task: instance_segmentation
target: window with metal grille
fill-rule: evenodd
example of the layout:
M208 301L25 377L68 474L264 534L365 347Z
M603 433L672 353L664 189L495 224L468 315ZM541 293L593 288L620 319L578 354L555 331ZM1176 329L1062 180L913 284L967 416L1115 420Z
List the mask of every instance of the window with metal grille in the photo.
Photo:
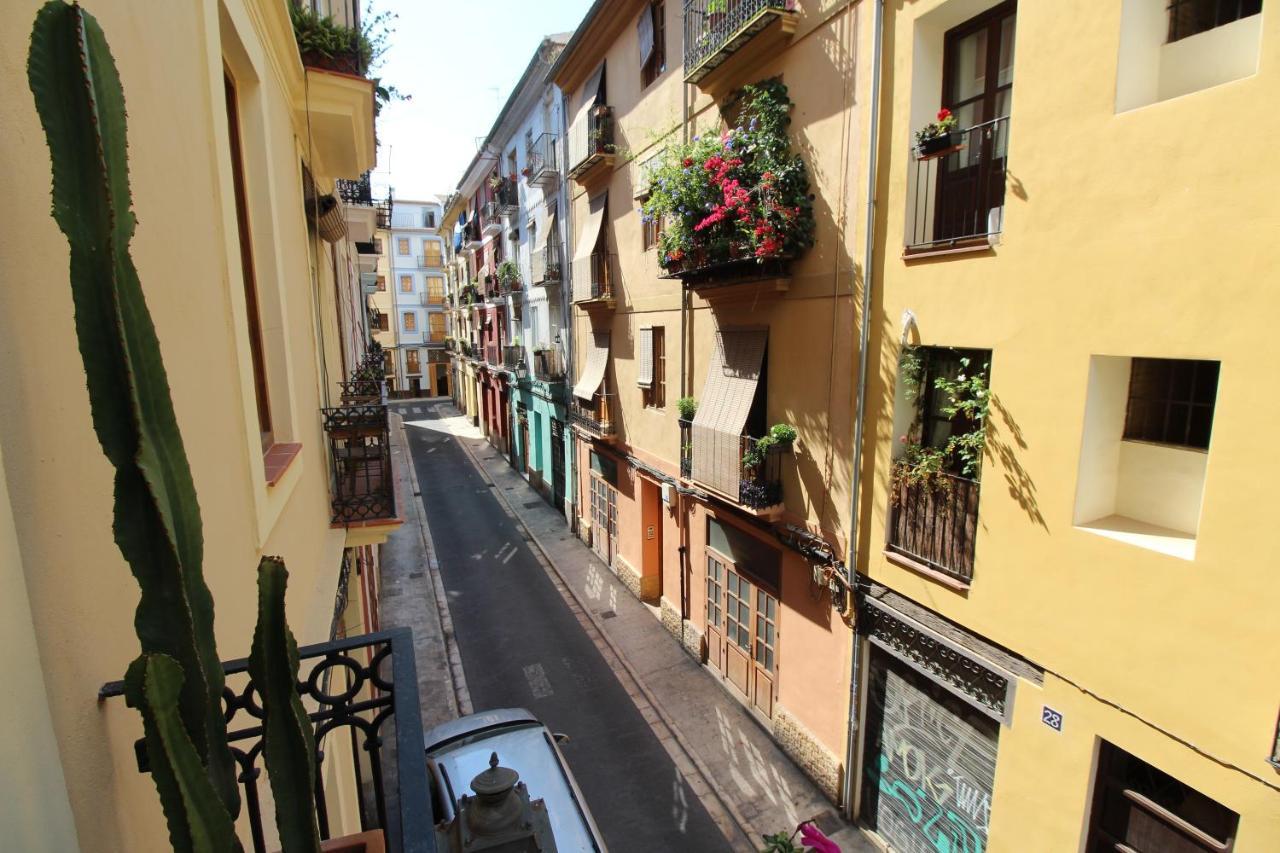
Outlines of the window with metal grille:
M1204 449L1209 445L1220 365L1215 361L1145 358L1133 358L1132 363L1123 439L1146 441Z
M1101 744L1093 805L1090 816L1088 853L1129 849L1138 853L1199 853L1204 850L1225 853L1232 849L1239 824L1238 814L1162 771L1104 740Z
M1260 13L1263 0L1170 0L1168 41L1172 42L1231 23L1237 20Z

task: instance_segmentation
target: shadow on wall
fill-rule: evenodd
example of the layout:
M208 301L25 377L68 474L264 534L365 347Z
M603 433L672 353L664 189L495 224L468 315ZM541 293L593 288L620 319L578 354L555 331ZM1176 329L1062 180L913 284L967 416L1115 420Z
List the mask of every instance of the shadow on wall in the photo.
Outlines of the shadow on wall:
M999 414L999 422L989 414L987 420L987 455L1000 461L1001 470L1010 496L1015 500L1031 521L1047 531L1048 527L1038 505L1035 483L1018 459L1017 451L1029 449L1022 431L997 394L991 394L991 410Z

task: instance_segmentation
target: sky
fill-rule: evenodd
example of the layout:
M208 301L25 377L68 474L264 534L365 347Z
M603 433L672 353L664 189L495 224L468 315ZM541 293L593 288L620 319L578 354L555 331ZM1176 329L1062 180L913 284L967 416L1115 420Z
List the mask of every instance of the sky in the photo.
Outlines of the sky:
M452 192L543 37L552 33L573 31L589 7L592 0L464 0L458 3L441 0L372 0L373 12L389 11L398 16L382 64L373 72L384 82L411 96L411 100L391 103L382 110L377 121L380 146L373 180L376 187L392 186L397 198L415 199Z

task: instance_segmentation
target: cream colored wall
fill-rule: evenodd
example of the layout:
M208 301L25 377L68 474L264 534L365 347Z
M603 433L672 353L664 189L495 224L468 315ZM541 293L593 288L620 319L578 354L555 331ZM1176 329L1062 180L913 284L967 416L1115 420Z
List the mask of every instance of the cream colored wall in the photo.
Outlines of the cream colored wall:
M229 0L224 16L210 0L152 6L90 2L112 45L127 96L133 200L139 223L132 251L158 334L204 518L205 574L217 604L217 632L224 659L246 653L254 621L256 563L261 553L282 554L290 567L289 620L301 643L326 639L344 533L328 527L327 463L317 410L323 402L320 351L335 352L338 337L331 302L315 324L307 233L302 211L299 160L304 150L290 100L302 79L295 47L278 40L264 48L264 32L289 34L286 11L275 3ZM131 625L138 592L111 538L111 471L94 438L73 327L65 242L49 215L49 158L29 93L17 83L0 94L0 158L28 167L11 171L9 213L0 237L7 278L24 286L0 289L0 439L37 642L45 668L48 702L81 844L84 850L156 849L166 838L153 784L135 768L132 743L141 734L137 716L118 699L96 704L93 697L101 683L119 678L139 649ZM259 79L245 106L254 141L246 155L274 414L278 416L277 439L302 442L303 450L279 485L266 487L257 434L231 194L221 76L225 45L219 26L239 33L245 49L230 61ZM28 31L39 2L21 0L0 40L0 59L7 80L23 80Z
M79 846L52 722L40 656L36 642L23 563L0 451L0 584L7 593L0 599L0 642L5 650L0 669L0 679L7 691L5 725L0 733L0 765L5 768L0 786L0 833L14 850L59 852L77 850Z
M1280 17L1263 16L1263 60L1256 76L1117 115L1115 103L1120 5L1080 12L1054 4L1020 5L1005 226L1001 244L991 253L909 262L901 259L913 98L912 20L941 4L920 1L889 13L886 25L885 131L877 226L880 230L873 344L882 352L872 376L864 568L894 589L1091 691L1058 751L1031 748L1039 715L1020 704L1012 730L1002 728L997 788L1031 794L1047 778L1074 794L1011 814L999 795L991 835L1007 849L1049 824L1078 839L1091 737L1106 736L1243 814L1239 851L1280 847L1275 769L1265 762L1274 740L1278 702L1270 674L1280 669L1274 614L1276 545L1263 533L1272 527L1272 461L1259 446L1259 426L1276 418L1277 402L1264 393L1278 348L1271 326L1275 298L1264 284L1280 260L1273 187L1280 181L1276 159L1241 155L1240 140L1275 136L1280 118L1266 108L1280 84L1273 46L1280 43ZM1194 560L1189 562L1072 528L1091 356L1117 354L1221 360L1222 368ZM923 344L990 347L993 408L983 479L973 585L962 595L882 559L899 320L906 308L915 312ZM1157 734L1157 728L1174 733L1209 758L1196 758L1191 747ZM1074 773L1058 775L1047 764L1072 761ZM1063 68L1072 68L1072 86L1063 87Z

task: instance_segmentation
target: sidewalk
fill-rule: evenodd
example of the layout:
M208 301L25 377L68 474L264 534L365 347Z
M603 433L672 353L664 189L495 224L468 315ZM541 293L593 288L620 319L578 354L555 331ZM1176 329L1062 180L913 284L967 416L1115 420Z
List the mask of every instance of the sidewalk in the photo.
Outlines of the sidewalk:
M761 836L792 829L801 821L812 820L846 851L875 851L875 847L839 816L837 809L798 769L743 706L735 700L668 633L648 607L632 596L619 579L570 531L565 521L485 440L477 438L468 421L453 433L480 469L496 485L495 492L510 514L522 524L553 575L561 580L591 626L640 690L636 701L643 713L656 715L655 730L668 729L674 741L667 749L684 760L692 788L708 787L740 832L740 849L759 849ZM444 420L466 421L451 405L434 403Z

